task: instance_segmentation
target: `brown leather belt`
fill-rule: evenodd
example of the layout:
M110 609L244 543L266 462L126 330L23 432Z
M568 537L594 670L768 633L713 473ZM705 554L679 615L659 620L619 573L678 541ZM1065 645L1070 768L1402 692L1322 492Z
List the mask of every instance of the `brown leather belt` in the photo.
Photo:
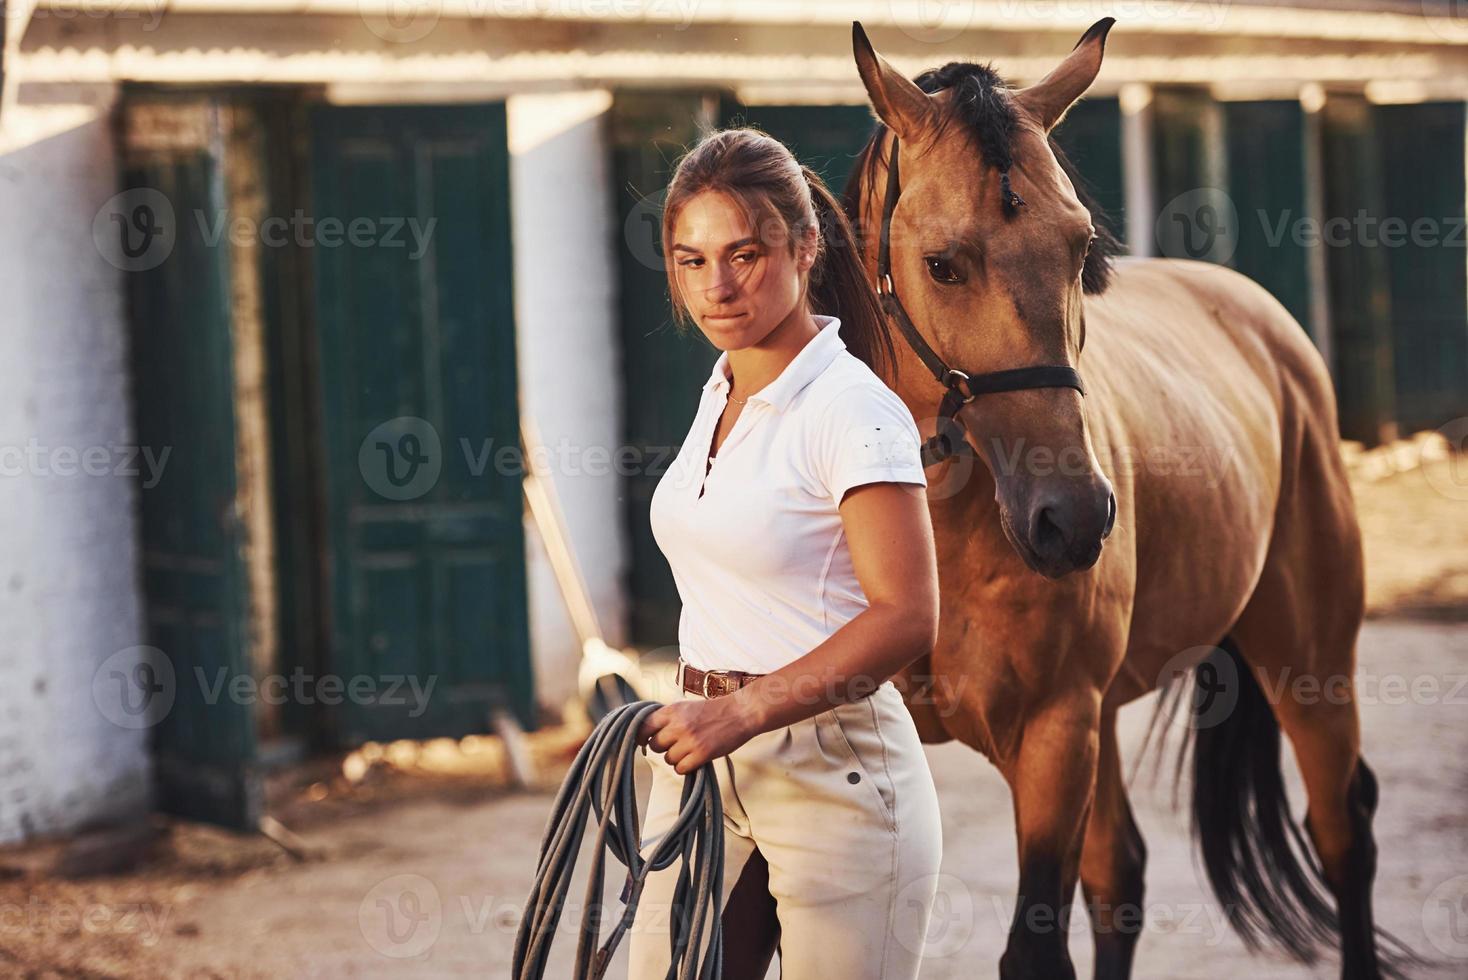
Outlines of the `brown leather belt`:
M760 677L766 676L762 673L751 673L734 670L717 670L703 671L688 664L680 659L678 670L680 677L680 685L683 691L699 695L706 698L718 697L732 692Z

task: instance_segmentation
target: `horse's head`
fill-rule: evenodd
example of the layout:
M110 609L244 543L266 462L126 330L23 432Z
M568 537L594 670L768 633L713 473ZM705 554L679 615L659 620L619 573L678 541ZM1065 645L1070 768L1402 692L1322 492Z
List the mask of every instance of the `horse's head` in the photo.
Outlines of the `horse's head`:
M971 376L1041 365L1078 368L1085 339L1083 293L1104 290L1114 238L1097 227L1048 134L1093 81L1100 66L1110 18L1095 24L1057 68L1030 88L1010 89L986 66L956 62L909 80L876 54L859 24L854 27L856 64L881 124L846 192L868 241L875 239L882 216L891 133L898 137L900 194L890 224L891 285L917 330L942 362ZM994 477L1002 524L1009 541L1031 568L1053 578L1094 565L1115 518L1115 496L1093 453L1080 390L1048 386L979 394L956 413L977 452ZM944 390L930 375L910 380L905 372L900 386L911 402L936 405Z

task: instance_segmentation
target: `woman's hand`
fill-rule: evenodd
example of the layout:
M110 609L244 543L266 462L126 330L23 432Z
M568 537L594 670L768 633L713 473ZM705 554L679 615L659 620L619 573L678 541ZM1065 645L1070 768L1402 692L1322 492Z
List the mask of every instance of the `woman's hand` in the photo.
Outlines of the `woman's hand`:
M691 699L664 704L645 719L638 735L639 742L662 754L679 775L687 775L713 759L728 755L759 732L743 702L731 694L707 700Z

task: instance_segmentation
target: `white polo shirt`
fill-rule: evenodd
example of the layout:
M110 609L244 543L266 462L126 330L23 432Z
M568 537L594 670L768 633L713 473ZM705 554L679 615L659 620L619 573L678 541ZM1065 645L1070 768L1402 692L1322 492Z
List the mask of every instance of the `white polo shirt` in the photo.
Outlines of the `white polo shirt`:
M864 362L847 350L835 317L815 316L819 329L772 383L750 396L704 478L709 449L731 385L727 352L721 353L705 386L689 434L656 487L650 503L651 529L671 568L682 602L678 644L683 658L698 669L732 669L760 673L773 671L808 653L868 605L852 566L838 506L847 489L876 481L928 485L921 463L919 433L907 407Z

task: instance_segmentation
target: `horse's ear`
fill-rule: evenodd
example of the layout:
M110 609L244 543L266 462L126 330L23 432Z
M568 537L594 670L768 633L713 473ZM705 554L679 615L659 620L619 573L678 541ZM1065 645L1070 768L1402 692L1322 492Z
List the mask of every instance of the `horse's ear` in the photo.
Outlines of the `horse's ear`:
M1101 67L1107 35L1116 18L1106 17L1093 24L1080 39L1071 53L1054 69L1037 83L1015 92L1015 97L1031 114L1047 133L1058 124L1068 110L1085 92L1093 82Z
M853 49L857 68L877 116L905 142L914 143L936 122L936 112L931 97L876 53L860 23L853 21Z

